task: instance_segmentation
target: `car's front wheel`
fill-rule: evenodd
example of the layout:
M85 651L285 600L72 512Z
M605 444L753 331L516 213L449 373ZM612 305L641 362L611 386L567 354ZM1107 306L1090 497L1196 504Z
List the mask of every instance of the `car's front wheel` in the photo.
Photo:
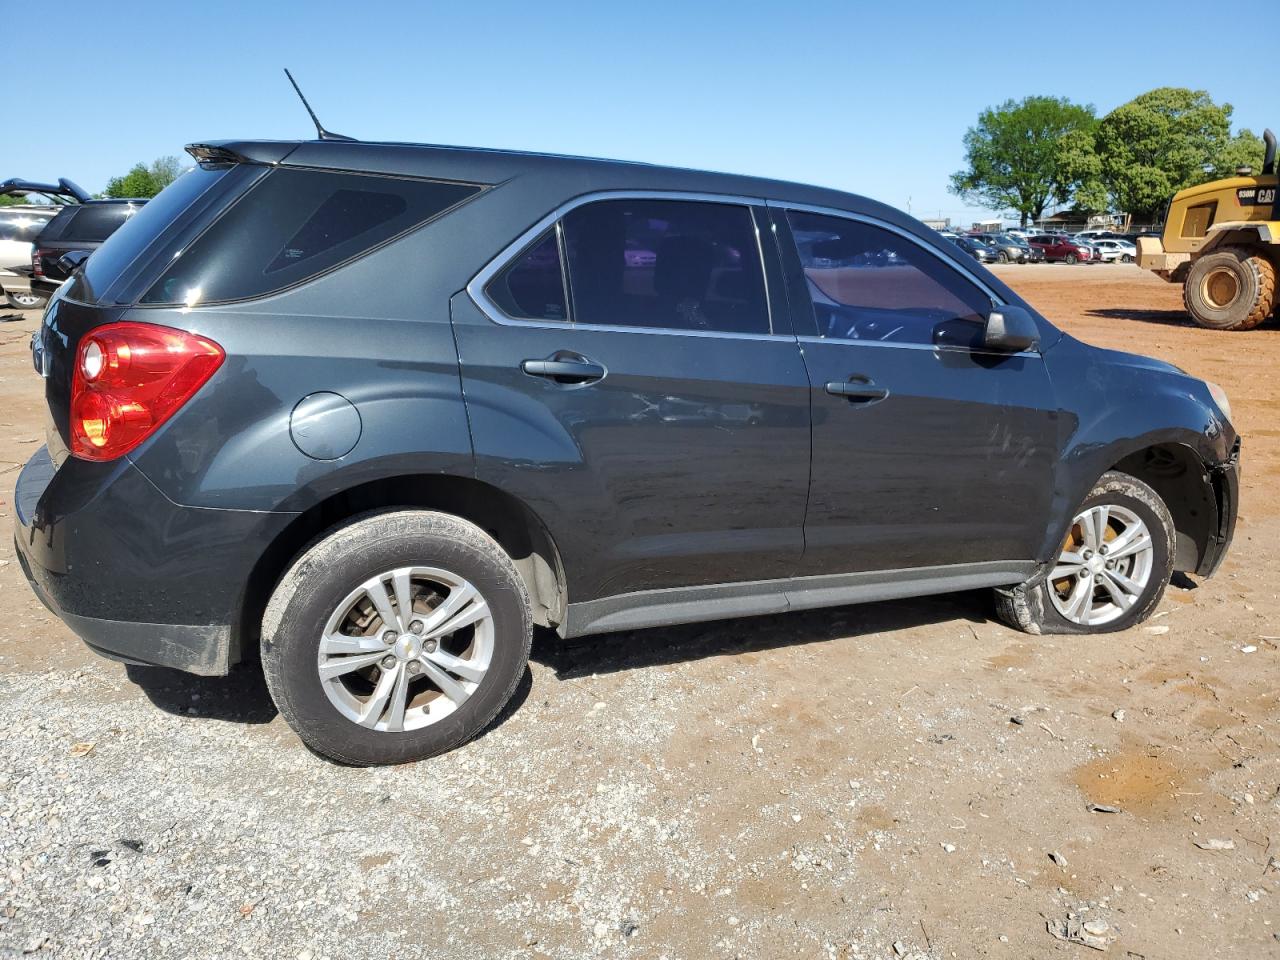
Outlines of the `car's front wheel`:
M285 574L267 606L262 629L262 661L268 687L281 714L305 743L318 752L347 763L371 765L415 761L453 749L483 730L510 699L525 669L531 642L530 606L524 584L507 553L479 527L452 515L418 510L396 510L362 516L328 534L305 551Z
M1054 566L1044 577L996 594L998 616L1008 624L1030 633L1096 633L1120 631L1143 621L1155 610L1172 575L1176 530L1166 505L1154 490L1137 478L1118 472L1105 473L1073 517Z

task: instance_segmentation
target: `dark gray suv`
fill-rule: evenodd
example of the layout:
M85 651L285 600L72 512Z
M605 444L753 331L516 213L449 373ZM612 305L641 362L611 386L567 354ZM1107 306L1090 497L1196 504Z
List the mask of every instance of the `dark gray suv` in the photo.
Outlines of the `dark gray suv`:
M1174 569L1210 576L1222 561L1235 527L1238 441L1222 391L1161 362L1089 347L1063 334L959 249L893 208L836 190L655 166L489 150L325 141L215 142L189 148L198 163L115 233L56 295L33 342L34 365L47 382L48 442L21 471L16 497L17 555L37 595L94 649L112 658L214 675L259 658L280 712L313 749L352 763L407 762L456 747L493 720L523 675L535 624L570 636L977 588L994 588L998 614L1020 630L1090 634L1130 627L1153 611Z

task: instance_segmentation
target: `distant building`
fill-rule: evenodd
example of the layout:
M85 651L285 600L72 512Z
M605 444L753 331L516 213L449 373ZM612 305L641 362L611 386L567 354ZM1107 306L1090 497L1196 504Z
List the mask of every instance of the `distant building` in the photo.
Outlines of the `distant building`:
M951 222L949 218L943 218L941 219L922 219L922 224L935 230L945 230L950 228Z
M1000 232L1003 227L1003 221L999 219L988 219L973 223L972 227L972 231L982 233L993 233Z

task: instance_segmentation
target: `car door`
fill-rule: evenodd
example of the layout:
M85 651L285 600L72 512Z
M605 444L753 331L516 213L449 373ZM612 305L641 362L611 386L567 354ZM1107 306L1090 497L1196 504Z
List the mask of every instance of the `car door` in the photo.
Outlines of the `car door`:
M809 384L784 300L776 257L765 263L759 244L764 205L748 200L612 194L581 201L536 225L486 268L453 302L453 320L479 479L519 498L542 519L562 554L572 603L637 591L788 577L800 563L809 475Z
M1057 432L1056 404L1044 363L1038 353L995 354L980 345L986 317L996 299L974 273L945 251L899 227L867 217L838 211L778 206L773 210L796 326L811 384L813 416L813 470L805 530L805 573L826 574L961 565L981 573L1024 569L1041 545L1052 496Z

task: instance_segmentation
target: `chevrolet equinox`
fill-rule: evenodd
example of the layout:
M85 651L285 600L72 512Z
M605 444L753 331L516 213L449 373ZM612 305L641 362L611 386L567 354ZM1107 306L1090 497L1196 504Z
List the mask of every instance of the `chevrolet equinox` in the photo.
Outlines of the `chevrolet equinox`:
M1238 439L1223 391L1160 361L1090 347L1063 333L964 252L895 208L835 190L722 174L554 155L322 139L302 142L208 142L188 148L198 163L108 238L51 300L31 347L48 403L47 441L20 473L15 499L17 555L36 595L95 650L114 659L213 675L259 660L279 711L307 745L341 761L372 765L420 759L459 746L494 720L524 673L535 624L570 636L991 587L1000 618L1026 632L1092 634L1129 628L1153 612L1174 570L1211 576L1227 552L1236 518Z

